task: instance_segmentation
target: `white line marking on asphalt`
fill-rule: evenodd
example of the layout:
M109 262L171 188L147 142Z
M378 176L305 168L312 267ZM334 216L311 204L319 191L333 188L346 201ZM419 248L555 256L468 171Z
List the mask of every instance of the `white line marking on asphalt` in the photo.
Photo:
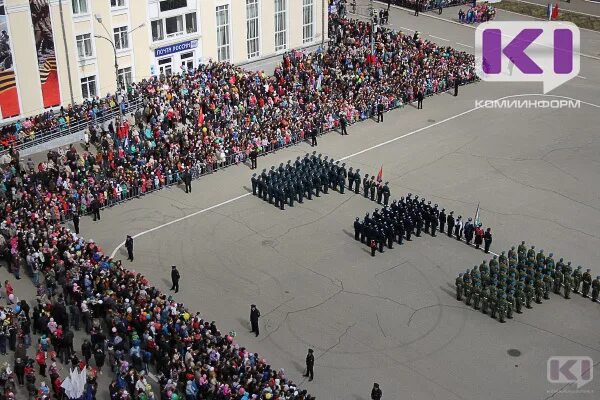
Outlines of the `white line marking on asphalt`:
M577 76L578 78L586 80L588 78L578 75Z
M399 140L416 134L445 123L478 110L481 106L477 106L473 108L454 115L442 120L412 131L403 135L391 139L338 159L340 161L342 161L381 147ZM168 222L138 233L131 237L137 238L146 234L187 219L207 212L222 206L252 195L252 193L246 193L222 202ZM534 93L525 94L511 95L496 99L498 101L518 97L537 96L559 98L570 100L578 101L589 106L600 109L600 105L564 96ZM125 241L122 241L113 251L110 257L114 258L119 249L125 245ZM491 252L489 253L496 254Z
M436 36L432 35L429 35L430 37L444 41L449 42L450 40Z
M458 45L459 45L470 48L473 48L473 46L457 42L455 43Z

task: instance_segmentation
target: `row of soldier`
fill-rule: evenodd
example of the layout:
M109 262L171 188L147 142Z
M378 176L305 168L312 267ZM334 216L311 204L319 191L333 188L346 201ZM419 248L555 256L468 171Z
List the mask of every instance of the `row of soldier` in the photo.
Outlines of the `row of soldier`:
M273 165L268 172L264 168L260 175L252 174L251 181L253 194L283 210L286 204L293 207L295 200L302 204L304 197L311 201L313 196L320 197L320 192L327 194L329 189L336 190L343 194L348 174L344 163L331 159L327 156L313 154L307 154L304 158L298 157L294 163L289 160L285 165L281 163L277 169ZM359 169L351 175L360 180Z
M382 253L384 245L392 250L394 242L402 244L403 239L410 241L413 234L419 238L422 231L435 237L437 226L437 220L433 224L429 218L422 217L425 215L433 215L437 211L438 205L436 204L432 206L430 201L426 203L424 198L419 199L418 195L413 198L411 193L407 194L406 198L402 197L399 201L393 200L389 207L384 205L381 211L377 208L371 216L368 212L362 221L357 217L354 222L354 227L355 239L371 247L371 252L374 257L377 248Z
M569 299L571 292L579 293L581 287L581 295L587 298L591 288L592 301L596 302L600 293L600 275L593 280L589 269L582 273L582 266L578 266L574 271L569 261L565 263L562 258L555 263L552 253L545 255L543 249L536 253L535 246L528 248L523 241L516 250L514 246L507 253L502 252L499 257L495 256L488 263L484 260L480 266L459 274L456 280L457 300L462 301L464 296L467 306L472 304L475 309L487 314L488 310L493 319L497 315L500 322L505 322L505 318L512 318L513 311L517 313L522 313L522 308L532 308L533 302L541 304L543 299L550 299L550 291L560 295L562 290L564 298Z

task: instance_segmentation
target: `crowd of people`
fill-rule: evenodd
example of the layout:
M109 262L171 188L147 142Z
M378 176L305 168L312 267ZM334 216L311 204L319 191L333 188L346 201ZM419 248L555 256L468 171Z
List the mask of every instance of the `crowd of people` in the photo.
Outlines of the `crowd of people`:
M468 24L479 23L490 21L494 19L496 14L496 10L491 4L485 3L481 3L471 6L466 12L461 8L458 13L459 22Z
M472 269L467 269L465 273L460 273L455 282L458 301L465 299L466 304L473 307L485 314L489 312L492 319L497 317L500 322L505 322L505 318L513 319L513 312L522 313L522 308L532 309L534 303L540 304L545 300L549 299L551 291L559 296L562 290L565 299L569 299L571 293L580 293L586 299L591 291L591 300L597 302L600 292L600 275L593 279L589 268L583 273L581 265L574 269L570 261L566 262L561 257L556 263L552 253L544 254L544 250L536 251L533 245L528 250L524 241L515 249L514 245L507 253L503 251L499 256L493 256L489 263L484 260L480 266L475 265Z
M107 363L116 378L109 388L112 399L189 399L208 398L231 399L311 399L280 370L273 369L263 358L236 343L232 334L221 332L216 325L152 286L145 277L125 269L119 261L109 258L93 240L84 240L61 223L90 211L99 218L99 208L179 181L186 172L203 173L223 163L242 162L250 151L265 152L304 139L305 133L337 128L340 118L350 123L371 117L379 109L385 110L413 101L418 93L433 94L450 88L456 78L466 83L475 80L472 56L419 38L380 28L375 34L378 44L375 56L369 53L370 24L333 17L330 24L334 41L328 49L306 54L294 51L286 54L273 76L247 71L226 63L209 63L181 75L156 77L131 87L129 95L142 96L144 104L131 123L126 120L88 133L98 152L70 150L49 153L47 161L35 165L30 160L22 166L17 150L11 149L12 162L4 167L0 191L0 250L14 276L29 275L38 289L37 301L32 310L13 296L2 315L9 346L15 346L15 363L5 367L4 397L14 397L14 373L19 384L21 371L31 380L37 364L39 376L49 375L39 387L29 382L33 398L48 398L65 390L66 371L59 372L53 360L57 359L86 374L85 400L95 398L97 376ZM95 107L90 103L55 116L47 115L25 129L93 117ZM91 339L78 352L70 342L76 329L84 329ZM155 393L145 376L149 369L161 375L160 393ZM118 107L125 99L98 101L96 107ZM19 347L37 346L36 358L27 358Z

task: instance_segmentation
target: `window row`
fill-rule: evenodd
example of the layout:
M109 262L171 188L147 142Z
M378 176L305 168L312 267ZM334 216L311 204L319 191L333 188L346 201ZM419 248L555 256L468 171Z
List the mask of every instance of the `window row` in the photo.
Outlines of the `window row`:
M153 41L159 41L168 38L197 32L197 21L196 12L184 14L152 21L151 22L152 37Z
M246 0L246 46L248 59L254 58L260 55L260 25L261 21L259 0ZM217 48L218 61L229 61L231 57L230 22L230 12L229 5L216 6ZM288 0L270 0L274 2L275 11L274 13L275 51L282 51L288 48ZM315 41L315 0L303 0L302 16L303 38L303 43L309 43Z
M89 4L91 0L71 0L73 13L75 15L89 14L90 10ZM122 8L127 6L127 0L110 0L110 8ZM166 3L171 1L161 1L161 3ZM183 0L184 2L187 0ZM94 0L99 1L101 0Z
M90 33L84 33L76 36L76 43L78 58L82 60L94 57L94 50L92 42L92 37ZM121 27L113 28L114 36L114 45L117 50L124 50L129 48L129 34L127 25Z
M97 79L96 75L92 75L80 79L82 98L87 99L92 98L98 95ZM126 67L124 68L118 69L118 77L117 77L120 88L125 88L133 83L132 67Z

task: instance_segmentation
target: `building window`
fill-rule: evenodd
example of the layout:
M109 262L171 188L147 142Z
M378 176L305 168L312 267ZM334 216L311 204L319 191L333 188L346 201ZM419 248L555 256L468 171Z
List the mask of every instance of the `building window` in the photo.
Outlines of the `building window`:
M182 53L180 56L181 61L182 65L182 71L185 67L185 71L190 72L194 70L194 52L189 52L187 53Z
M111 5L111 8L125 7L126 5L126 0L112 0L110 1Z
M185 15L186 31L188 34L197 32L197 25L196 12L192 12L194 13L189 13Z
M217 47L218 61L230 61L230 43L229 20L229 5L224 5L216 7L217 35Z
M275 51L285 50L287 47L287 0L275 0Z
M160 12L164 12L180 8L187 7L187 0L163 0L161 1L160 2Z
M119 50L127 49L129 48L128 39L128 31L127 26L123 26L123 27L114 28L114 41L116 49Z
M91 34L82 34L76 36L77 50L79 59L84 59L88 58L93 57L93 49L92 45Z
M260 48L259 13L259 7L258 0L246 0L247 24L247 51L249 59L259 56L260 52Z
M133 82L132 73L132 69L131 67L127 67L118 70L118 81L121 88L126 88Z
M87 14L88 12L88 7L87 0L72 0L72 4L73 14L77 15L78 14Z
M151 22L151 26L153 41L157 41L165 39L164 38L163 20L162 19L160 20L156 20Z
M82 95L84 99L95 97L97 95L96 90L96 76L94 75L92 76L86 77L81 79L81 85Z
M171 57L158 60L159 69L159 73L164 75L169 76L172 74L172 58Z
M314 0L303 0L303 43L313 42L314 38Z
M183 18L182 14L178 16L170 17L165 19L166 25L166 38L177 36L184 34Z

